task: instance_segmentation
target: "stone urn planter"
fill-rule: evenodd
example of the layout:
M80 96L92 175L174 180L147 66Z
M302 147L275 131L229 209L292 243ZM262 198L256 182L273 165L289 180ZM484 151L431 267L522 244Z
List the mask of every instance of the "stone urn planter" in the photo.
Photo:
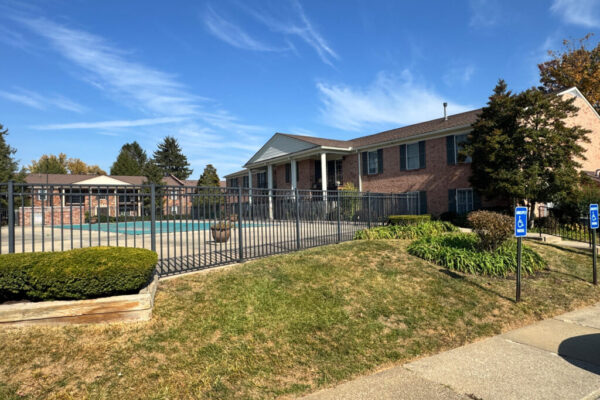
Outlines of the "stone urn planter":
M232 224L229 222L220 222L211 226L210 228L212 236L215 242L222 243L226 242L230 239Z

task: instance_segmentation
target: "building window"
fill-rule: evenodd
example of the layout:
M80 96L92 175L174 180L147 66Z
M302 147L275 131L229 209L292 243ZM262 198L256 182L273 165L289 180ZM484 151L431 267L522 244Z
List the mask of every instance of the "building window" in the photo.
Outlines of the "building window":
M230 187L238 187L239 185L239 180L236 176L236 178L231 178L230 181Z
M455 159L459 163L471 163L471 157L460 154L461 151L464 147L465 142L467 142L468 138L467 139L467 134L462 134L464 135L456 135L455 138Z
M47 198L47 193L45 189L41 189L37 190L37 199L40 201L45 201Z
M469 189L456 189L456 212L459 214L466 214L474 209L473 196L473 191L470 187Z
M66 190L65 191L65 204L84 204L85 202L85 192L87 192L87 189L83 190L83 189L78 190L76 189L74 190L68 189Z
M249 186L249 177L247 176L243 176L242 182L243 188L248 188Z
M267 188L267 173L265 172L259 172L261 173L257 173L257 188Z
M376 174L378 173L379 168L378 151L369 151L368 153L367 151L368 173L369 175Z
M420 168L419 147L419 143L406 144L406 158L407 162L406 169L409 170L418 169Z
M285 183L290 183L291 181L291 163L289 163L285 165Z

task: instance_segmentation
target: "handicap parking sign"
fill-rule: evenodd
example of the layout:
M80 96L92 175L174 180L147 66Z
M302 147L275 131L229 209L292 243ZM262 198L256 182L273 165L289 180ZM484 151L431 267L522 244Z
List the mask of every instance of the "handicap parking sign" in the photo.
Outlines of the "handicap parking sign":
M599 225L598 204L590 204L589 210L590 220L590 228L593 229L599 229Z
M527 207L515 207L515 237L525 237L527 234Z

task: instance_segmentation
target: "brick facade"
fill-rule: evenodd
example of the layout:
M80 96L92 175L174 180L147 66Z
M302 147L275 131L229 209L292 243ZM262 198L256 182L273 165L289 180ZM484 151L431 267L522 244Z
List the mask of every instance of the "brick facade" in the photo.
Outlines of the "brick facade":
M315 152L328 150L319 150L318 146L339 147L336 155L328 154L328 160L339 158L339 154L348 151L342 158L342 184L350 182L359 188L359 175L362 181L362 191L384 193L426 192L428 213L438 215L449 210L450 198L454 190L470 188L471 165L467 163L448 163L447 136L434 137L425 141L425 167L412 170L400 170L400 144L377 148L377 141L368 138L381 135L380 141L389 141L394 133L393 130L341 143L327 139L297 136L299 139L315 144ZM591 131L589 135L590 143L583 143L586 159L581 161L583 171L593 172L600 169L600 120L596 114L581 97L576 97L575 105L579 107L579 113L568 120L566 124L577 124ZM297 161L298 171L298 189L321 189L320 180L315 177L315 160L319 160L319 155L313 154ZM359 158L366 147L371 150L381 150L383 157L383 170L373 175L363 174L359 169ZM477 119L477 110L449 117L448 121L442 119L430 121L422 124L432 124L443 129L446 123L454 123L456 135L468 133L468 126ZM274 177L274 188L286 189L292 186L285 182L285 164L273 165ZM481 207L508 206L504 201L490 201L479 198ZM409 129L414 136L418 130L419 124L396 130ZM411 135L402 140L396 140L396 143L410 143ZM356 145L355 149L343 150L347 142L350 147ZM438 132L431 128L420 133ZM570 96L573 91L568 91L564 96ZM365 147L365 140L371 140ZM257 184L254 178L253 186Z

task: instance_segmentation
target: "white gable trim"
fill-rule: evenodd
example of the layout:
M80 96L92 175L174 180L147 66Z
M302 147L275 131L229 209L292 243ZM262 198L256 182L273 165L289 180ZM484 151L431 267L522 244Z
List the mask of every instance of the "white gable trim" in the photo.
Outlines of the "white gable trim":
M101 186L105 185L114 186L129 186L132 184L107 176L98 176L78 182L75 184L96 185Z
M574 96L578 97L584 100L584 101L597 117L600 119L600 116L596 110L587 99L579 90L577 87L573 87L558 93L558 95L570 94Z
M276 133L264 144L244 166L244 167L252 164L274 158L278 158L285 155L302 151L317 147L316 145L297 138Z

